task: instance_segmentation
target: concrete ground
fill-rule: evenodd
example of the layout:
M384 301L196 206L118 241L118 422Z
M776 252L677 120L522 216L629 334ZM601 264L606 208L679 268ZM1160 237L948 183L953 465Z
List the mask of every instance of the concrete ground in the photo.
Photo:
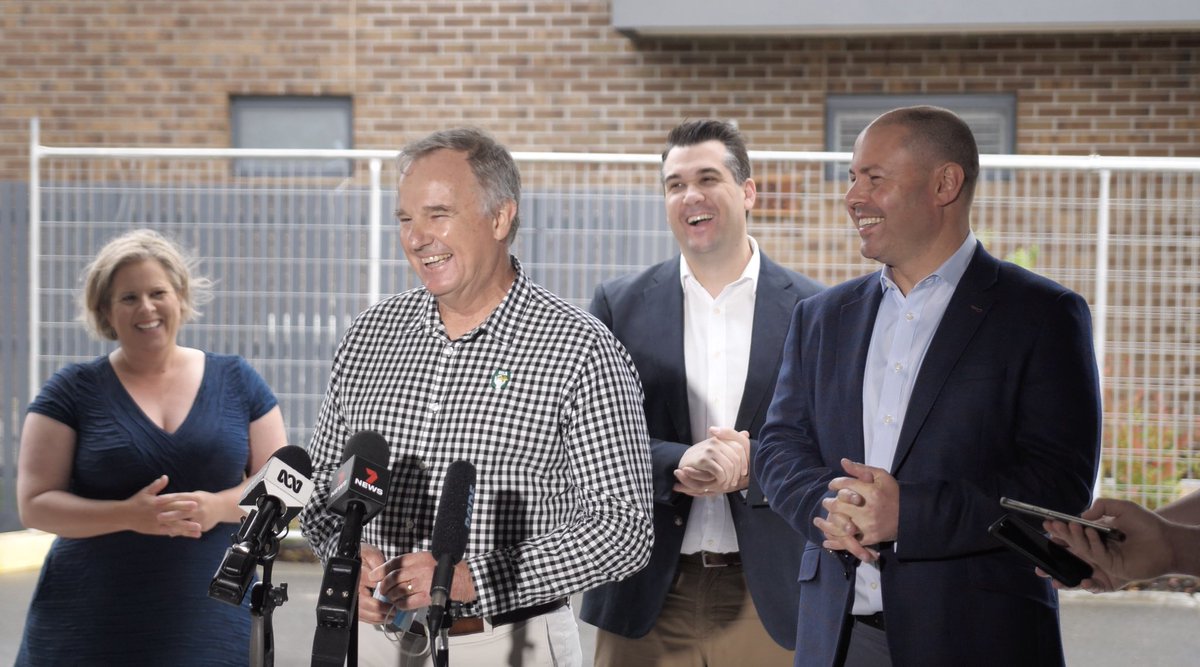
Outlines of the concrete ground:
M1200 597L1181 593L1133 592L1098 595L1067 591L1062 597L1062 621L1068 664L1092 667L1173 666L1196 664L1200 651ZM322 572L318 564L277 562L273 571L273 584L288 583L289 600L275 611L276 664L282 667L310 664L317 592ZM12 665L20 639L25 612L37 578L37 570L0 573L0 665ZM594 628L580 624L585 656L590 658L594 639Z
M276 648L275 663L278 667L292 667L311 664L317 594L323 571L319 564L280 561L273 566L272 584L288 583L288 601L276 608L273 621ZM0 666L12 665L15 659L22 633L24 619L39 573L35 569L12 572L0 572ZM590 657L593 644L594 631L592 627L581 624L581 635L586 656Z

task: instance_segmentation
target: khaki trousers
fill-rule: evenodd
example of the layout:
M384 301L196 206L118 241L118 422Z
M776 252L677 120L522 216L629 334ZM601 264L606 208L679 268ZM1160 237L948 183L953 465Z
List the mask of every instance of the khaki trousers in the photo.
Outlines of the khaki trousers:
M763 627L746 586L742 566L709 568L683 561L656 624L644 638L631 639L598 629L594 667L791 667L794 654L776 644Z

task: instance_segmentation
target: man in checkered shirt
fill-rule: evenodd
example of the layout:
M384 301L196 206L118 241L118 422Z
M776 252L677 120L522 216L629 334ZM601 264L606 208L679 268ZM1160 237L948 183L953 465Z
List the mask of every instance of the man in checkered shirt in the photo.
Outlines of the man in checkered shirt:
M435 561L429 551L437 502L449 464L459 459L472 462L479 471L466 556L456 567L450 594L457 616L450 629L449 654L460 665L580 665L583 659L568 596L631 575L647 563L652 545L650 463L640 384L630 356L601 323L532 282L508 250L518 228L519 173L508 151L479 129L441 131L405 147L400 155L397 213L404 252L424 286L385 299L358 316L339 345L310 449L314 465L314 496L300 517L304 533L323 560L334 554L342 519L327 510L331 475L342 462L345 442L356 432L373 429L389 441L392 478L387 507L364 527L358 613L362 622L382 625L392 612L428 606ZM417 633L359 633L359 664L402 665L432 664L420 649L429 643ZM372 598L376 586L394 605Z

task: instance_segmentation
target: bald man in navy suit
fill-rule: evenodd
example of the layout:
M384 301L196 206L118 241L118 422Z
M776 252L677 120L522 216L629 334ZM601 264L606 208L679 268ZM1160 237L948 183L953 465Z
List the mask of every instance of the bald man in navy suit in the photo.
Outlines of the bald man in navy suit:
M1039 275L992 257L972 235L969 214L979 169L978 151L969 127L951 111L932 107L910 107L885 113L860 134L854 148L846 206L860 238L862 254L883 264L882 271L835 286L800 304L793 315L777 388L753 466L773 507L811 540L802 560L795 666L855 666L1061 665L1064 661L1055 593L1027 561L1003 548L987 530L1003 513L998 501L1003 495L1076 515L1087 507L1096 474L1100 440L1100 396L1088 306L1081 296Z

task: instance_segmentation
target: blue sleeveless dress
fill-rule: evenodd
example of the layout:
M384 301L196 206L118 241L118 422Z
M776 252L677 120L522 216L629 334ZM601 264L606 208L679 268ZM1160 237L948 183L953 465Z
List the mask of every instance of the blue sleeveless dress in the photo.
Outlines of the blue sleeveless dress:
M207 597L208 586L230 543L237 524L219 523L199 539L145 535L128 531L81 539L56 538L45 561L32 600L16 665L35 667L54 665L142 665L160 667L246 665L249 658L249 593L240 608ZM69 491L88 499L126 499L165 472L170 478L164 493L200 490L218 492L240 483L249 459L248 424L272 410L277 400L260 376L241 357L206 354L202 383L190 412L174 434L165 432L147 418L120 383L107 357L63 368L50 379L28 409L74 428L78 440Z

